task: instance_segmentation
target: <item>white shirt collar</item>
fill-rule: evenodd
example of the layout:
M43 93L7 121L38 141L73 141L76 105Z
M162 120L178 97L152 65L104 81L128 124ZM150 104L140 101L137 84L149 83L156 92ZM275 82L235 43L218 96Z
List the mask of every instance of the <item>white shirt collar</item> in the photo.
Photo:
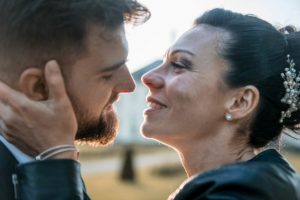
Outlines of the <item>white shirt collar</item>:
M0 133L0 140L7 148L13 155L20 164L22 164L28 162L35 160L34 159L28 155L24 153L15 146L7 141Z

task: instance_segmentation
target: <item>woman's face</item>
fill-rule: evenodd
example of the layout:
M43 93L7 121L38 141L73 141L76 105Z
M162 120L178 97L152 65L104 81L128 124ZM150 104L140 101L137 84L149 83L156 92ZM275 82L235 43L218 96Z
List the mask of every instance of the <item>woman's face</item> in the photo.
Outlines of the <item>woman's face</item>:
M223 76L227 67L226 63L217 53L220 43L220 30L206 25L199 25L184 34L168 51L165 56L163 64L145 74L142 78L143 83L148 87L149 93L147 97L147 101L149 106L144 113L144 121L142 127L142 131L144 136L155 139L168 144L201 138L208 136L219 130L224 122L226 94L226 87Z

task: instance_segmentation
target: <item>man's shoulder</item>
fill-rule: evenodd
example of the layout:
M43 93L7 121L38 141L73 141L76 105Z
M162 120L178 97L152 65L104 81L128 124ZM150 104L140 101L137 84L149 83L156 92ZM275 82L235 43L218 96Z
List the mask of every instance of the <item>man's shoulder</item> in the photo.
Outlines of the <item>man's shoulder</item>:
M13 155L4 144L0 141L0 169L4 168L3 167L7 168L9 166L14 166L14 167L16 166L18 162L17 161Z
M12 180L12 174L16 172L15 171L16 166L18 163L12 154L0 140L0 189L0 194L1 198L9 200L14 199L14 194Z

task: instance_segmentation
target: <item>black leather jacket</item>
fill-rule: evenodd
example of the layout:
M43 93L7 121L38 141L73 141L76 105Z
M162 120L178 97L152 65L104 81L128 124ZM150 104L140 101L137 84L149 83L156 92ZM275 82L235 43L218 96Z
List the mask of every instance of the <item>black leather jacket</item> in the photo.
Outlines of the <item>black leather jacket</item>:
M11 152L7 148L0 140L0 200L13 200L17 199L36 200L64 200L68 199L73 200L90 200L86 194L84 186L80 176L80 165L77 161L71 160L52 160L40 162L37 161L20 165Z
M15 169L18 164L18 162L15 158L2 142L0 140L0 199L7 200L15 200L14 187L12 180L12 174L16 174L16 169Z
M170 196L169 200L248 200L300 200L300 177L281 156L276 150L272 149L263 152L248 161L224 166L218 169L212 170L197 176L195 176L189 179L176 191Z
M74 160L60 159L62 160L56 160L36 161L20 165L17 168L17 188L18 200L90 200L85 191L85 187L81 178L80 169L80 163Z

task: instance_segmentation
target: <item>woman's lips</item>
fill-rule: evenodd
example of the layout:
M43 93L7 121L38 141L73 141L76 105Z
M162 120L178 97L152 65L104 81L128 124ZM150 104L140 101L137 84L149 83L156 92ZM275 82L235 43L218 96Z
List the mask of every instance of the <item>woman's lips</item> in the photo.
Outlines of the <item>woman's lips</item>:
M150 97L147 98L147 103L148 107L144 112L145 115L155 112L159 111L168 107L160 101L154 98Z

